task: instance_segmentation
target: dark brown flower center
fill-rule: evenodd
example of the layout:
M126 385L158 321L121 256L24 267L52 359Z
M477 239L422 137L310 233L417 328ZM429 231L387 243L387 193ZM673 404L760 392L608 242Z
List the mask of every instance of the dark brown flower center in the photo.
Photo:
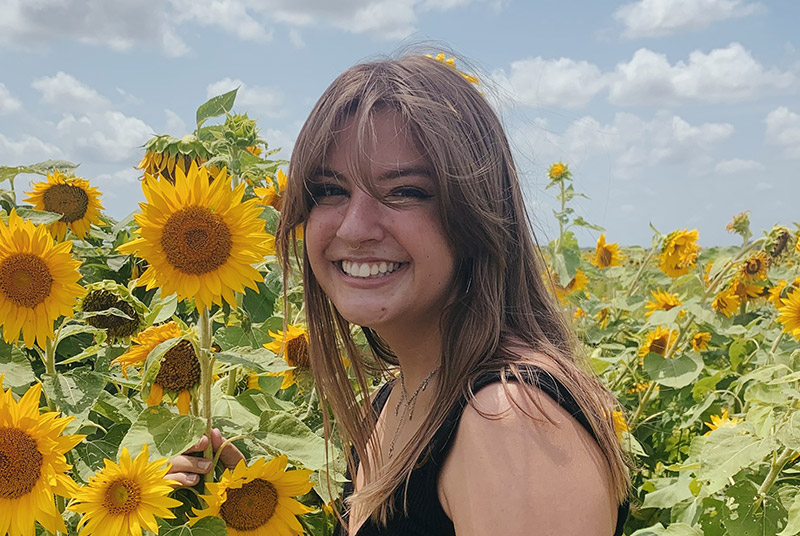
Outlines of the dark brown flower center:
M220 515L229 527L242 531L254 530L266 524L274 514L278 500L278 493L273 484L266 480L260 479L254 479L253 481L243 484L241 488L227 489L227 498L220 508Z
M663 335L656 338L651 342L650 347L650 351L661 355L665 355L667 349L668 341L668 335Z
M36 441L25 432L17 428L2 427L0 431L0 499L15 500L31 492L40 477L43 459L42 455L38 449Z
M56 184L51 186L44 192L43 199L44 206L46 211L63 214L60 221L67 223L71 223L84 217L87 211L89 202L89 197L87 193L84 189L77 186L66 184Z
M612 253L610 249L603 247L600 252L598 258L599 256L599 262L600 266L605 267L610 266L612 259Z
M287 341L286 354L290 365L300 368L308 368L309 364L308 342L305 334Z
M94 327L107 330L108 335L115 338L129 336L135 334L139 327L139 316L130 304L107 290L98 289L90 291L82 302L82 311L87 312L95 312L106 311L112 308L118 309L131 319L111 314L107 315L99 315L86 318L86 322Z
M6 297L14 302L19 306L32 308L45 300L50 294L53 280L47 265L39 256L27 253L15 253L0 262L0 290Z
M110 484L106 491L103 503L104 510L113 515L121 515L128 514L136 510L141 501L141 491L138 484L134 480L128 479L119 479Z
M232 245L231 232L220 216L203 207L189 206L176 212L170 216L163 228L161 245L169 263L176 269L187 274L201 275L212 271L223 265L229 257Z
M166 352L162 360L155 382L167 391L178 392L191 388L200 381L200 365L194 347L190 341L182 340Z

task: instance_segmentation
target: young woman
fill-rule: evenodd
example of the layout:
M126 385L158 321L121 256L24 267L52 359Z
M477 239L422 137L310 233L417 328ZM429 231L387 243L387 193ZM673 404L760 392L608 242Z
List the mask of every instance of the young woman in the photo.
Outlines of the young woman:
M353 446L349 462L352 485L347 487L342 533L361 536L377 534L456 535L620 535L627 509L628 469L612 423L613 397L583 366L575 338L547 287L549 281L531 230L509 146L500 122L482 93L453 67L426 56L412 56L357 65L339 76L323 94L299 134L293 153L277 238L278 250L287 271L295 254L295 230L302 225L305 237L301 256L312 367L320 397L332 412L343 444ZM396 367L397 376L371 396L366 373L376 362ZM361 356L352 338L352 326L362 327L375 356ZM359 391L353 390L342 357L350 359ZM326 419L326 436L334 432Z

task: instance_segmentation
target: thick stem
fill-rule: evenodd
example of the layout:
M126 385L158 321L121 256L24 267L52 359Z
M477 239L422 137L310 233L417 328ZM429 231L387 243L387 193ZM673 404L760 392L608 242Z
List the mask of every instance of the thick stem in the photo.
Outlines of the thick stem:
M798 453L787 446L773 463L768 474L758 490L758 494L763 497L764 497L774 483L786 464Z
M45 365L47 374L53 378L55 378L56 371L55 366L55 342L48 338L45 345ZM51 400L49 396L45 393L45 397L48 403L48 407L49 411L57 411L58 409L54 400Z
M212 415L211 406L212 366L211 349L211 323L208 308L204 307L200 310L199 327L200 340L199 359L201 366L202 414L206 421L206 435L208 439L208 444L204 452L204 457L210 460L213 456L213 448L211 438L212 423L211 419ZM204 475L206 483L213 478L213 470Z

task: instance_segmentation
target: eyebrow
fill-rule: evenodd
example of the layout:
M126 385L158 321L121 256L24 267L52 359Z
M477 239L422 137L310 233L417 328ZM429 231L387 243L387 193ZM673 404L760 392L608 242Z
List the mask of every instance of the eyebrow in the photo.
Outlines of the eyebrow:
M429 178L432 178L429 168L422 166L402 168L388 170L377 177L379 179L395 179L410 176L421 176ZM313 176L330 178L339 180L348 178L344 174L327 167L320 167L311 175Z

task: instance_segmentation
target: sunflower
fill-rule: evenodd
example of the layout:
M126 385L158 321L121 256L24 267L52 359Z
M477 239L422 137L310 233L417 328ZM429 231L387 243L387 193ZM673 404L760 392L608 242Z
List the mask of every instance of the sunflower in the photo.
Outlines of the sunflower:
M607 327L610 316L610 308L606 307L607 308L603 308L595 314L594 318L600 327L603 328Z
M778 318L778 322L784 326L783 331L790 334L796 339L800 340L800 289L793 289L788 293L786 298L781 299L782 305L778 310L779 314Z
M558 162L551 165L548 171L548 177L554 181L559 180L566 177L567 178L571 175L567 165L560 162Z
M729 289L726 289L716 295L712 303L712 308L716 311L728 317L730 317L738 311L742 301L740 296Z
M201 167L210 159L211 155L204 145L192 134L179 139L168 135L160 135L154 137L145 144L145 154L137 168L154 177L162 176L171 183L175 183L177 169L186 175L193 163ZM208 171L214 176L218 175L219 169L212 166Z
M117 248L122 253L139 253L150 265L138 280L137 285L146 285L148 290L157 287L162 287L162 295L177 293L179 299L194 298L198 309L210 308L213 303L221 305L223 299L236 308L234 292L243 292L245 286L257 290L256 282L264 279L252 265L263 261L265 255L274 253L274 238L264 232L264 221L259 216L261 212L257 198L241 202L245 187L244 182L231 191L230 182L224 170L209 184L207 170L192 164L187 174L177 169L175 184L146 175L143 188L148 203L140 203L142 212L134 217L141 227L137 231L140 237Z
M586 311L580 307L577 307L574 312L573 314L573 318L574 320L578 320L586 316Z
M627 394L635 394L646 391L652 384L652 382L639 382L634 384L631 388L628 389ZM652 388L657 391L659 390L659 386L657 384Z
M276 174L277 190L272 180L268 180L268 186L254 189L254 193L261 198L260 203L266 206L271 206L280 211L282 202L282 197L287 185L287 177L283 171L279 169Z
M664 356L677 340L678 331L666 329L659 326L655 330L648 332L645 342L640 348L638 354L642 358L651 352Z
M780 280L778 284L768 290L769 296L768 300L777 308L779 308L783 305L781 299L785 297L788 292L795 288L800 288L800 277L798 277L790 284L784 280Z
M621 265L620 264L622 257L619 251L619 245L615 243L609 244L605 243L605 234L601 234L597 241L594 259L592 261L593 264L599 268L604 268Z
M50 226L50 230L59 242L65 239L67 227L79 238L83 239L89 230L92 223L100 222L100 211L104 209L99 200L100 196L97 188L91 187L88 181L82 178L71 176L67 177L57 170L53 170L52 174L47 174L47 182L40 182L33 184L33 192L27 194L26 201L32 203L35 209L61 214L61 218Z
M178 396L176 404L181 414L188 414L191 400L190 391L199 384L201 373L200 364L193 344L189 340L183 339L174 345L162 356L156 376L151 387L147 400L148 406L159 405L163 399L164 390ZM149 354L160 344L171 339L179 338L185 335L174 321L165 324L148 328L133 339L134 344L130 347L128 351L112 361L112 365L116 363L121 364L124 373L127 366L141 364L145 362Z
M660 257L660 267L663 272L671 277L677 277L687 274L691 268L695 265L700 248L696 243L698 238L698 233L696 229L691 231L686 229L672 232L665 238Z
M264 458L259 458L249 468L242 459L233 471L226 469L218 483L208 483L209 495L201 495L208 507L201 510L193 509L197 517L188 520L191 526L204 517L214 516L222 518L226 523L228 536L269 536L277 534L291 536L305 534L304 529L295 516L314 511L291 497L309 493L313 486L309 479L311 471L304 469L285 471L288 462L287 455L282 455L267 462Z
M739 270L741 276L745 282L749 282L760 281L766 278L768 264L768 260L765 252L760 251L751 255L746 259L743 262Z
M106 534L125 535L141 535L144 528L156 534L159 529L155 518L176 518L169 508L179 507L182 503L167 496L173 491L171 484L177 483L164 478L171 466L165 465L166 459L160 459L148 464L149 452L146 444L132 462L127 448L122 448L119 465L109 459L105 459L105 467L89 479L89 483L78 492L68 508L72 511L83 514L78 526L80 535Z
M665 291L659 290L650 291L654 299L646 304L645 308L649 310L644 316L648 317L653 314L656 310L661 310L668 311L675 307L680 306L682 302L678 298L677 294L670 294Z
M25 346L31 349L36 341L43 349L47 339L53 338L53 322L61 315L72 316L74 302L83 292L83 288L77 283L81 277L78 269L80 262L71 256L72 242L68 241L54 245L53 240L44 225L35 226L32 222L22 219L12 209L7 226L0 221L0 323L5 341L12 344L18 340L21 332Z
M287 364L295 368L274 375L283 375L284 378L280 388L285 390L295 382L295 369L301 370L308 369L310 365L308 349L309 344L307 331L301 327L288 324L286 333L279 329L277 333L272 331L267 332L274 340L263 346L277 355L282 352Z
M624 432L631 432L627 422L623 411L615 410L612 414L614 429L618 439L622 440Z
M711 423L706 422L705 424L709 427L709 431L703 435L708 435L713 431L720 428L732 428L742 421L737 418L730 418L727 409L723 409L720 415L711 415L710 417Z
M0 533L12 536L33 536L37 520L50 534L59 531L66 533L65 523L54 502L54 494L69 498L77 492L78 486L66 473L72 466L66 463L65 454L78 444L86 436L80 435L61 435L67 425L74 417L59 417L56 412L39 413L41 385L37 383L26 392L18 402L14 400L10 389L5 391L2 384L3 376L0 374Z
M708 343L711 339L711 334L707 332L697 332L692 338L691 344L694 351L699 352L708 348Z
M136 334L143 328L144 318L148 311L146 306L130 293L128 289L111 281L103 281L86 286L87 293L81 301L80 310L85 313L102 313L116 308L128 318L115 314L98 314L84 318L87 324L97 328L104 329L111 340L122 339Z

